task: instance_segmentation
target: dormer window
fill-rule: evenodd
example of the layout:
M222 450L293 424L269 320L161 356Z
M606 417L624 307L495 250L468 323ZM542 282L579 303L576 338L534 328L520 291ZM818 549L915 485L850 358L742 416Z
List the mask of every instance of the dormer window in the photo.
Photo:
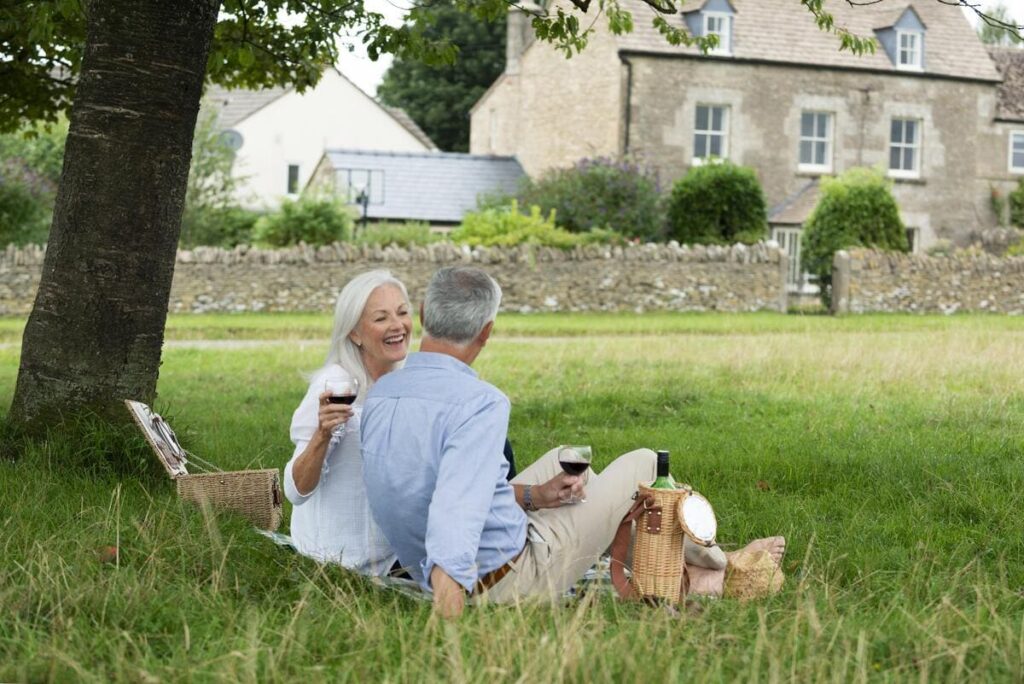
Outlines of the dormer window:
M700 7L682 13L682 17L693 36L708 37L713 35L717 37L717 45L708 51L709 54L731 56L733 52L733 19L736 12L729 0L706 0Z
M914 9L908 6L899 15L894 22L887 21L875 27L875 33L881 46L897 70L922 72L926 67L926 43L925 39L926 27Z
M718 54L731 55L731 29L732 17L730 14L714 12L704 12L704 29L703 33L705 37L713 35L718 36L718 42L717 46L709 51L712 54Z
M921 32L915 31L898 31L896 33L897 37L898 51L897 68L907 70L915 70L920 71L922 68L922 49L923 37Z

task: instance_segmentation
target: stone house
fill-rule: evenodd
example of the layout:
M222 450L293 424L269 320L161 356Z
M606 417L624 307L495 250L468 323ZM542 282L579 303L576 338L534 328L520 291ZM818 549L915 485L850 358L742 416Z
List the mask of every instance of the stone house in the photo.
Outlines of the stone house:
M301 94L293 88L278 87L260 90L209 88L204 99L204 110L215 114L225 140L237 151L233 172L240 181L237 196L238 205L257 210L275 209L284 198L297 196L306 185L327 148L408 152L436 152L437 147L403 110L384 106L368 95L336 69L328 68L316 86Z
M981 229L997 223L991 200L993 188L1006 191L1024 171L1024 118L1000 102L1001 75L960 9L931 0L895 0L856 6L841 1L827 5L838 23L860 36L877 38L878 51L860 57L840 50L837 37L818 30L811 14L796 0L698 0L686 3L674 23L699 35L718 34L719 46L709 54L668 44L651 25L652 10L638 0L623 0L622 5L633 12L635 31L616 37L600 26L584 52L568 60L545 43L533 41L525 14L510 13L506 70L471 110L471 152L516 156L530 176L592 156L636 156L655 168L665 186L714 156L755 168L767 194L773 235L789 253L793 262L792 285L799 285L799 239L802 224L816 202L818 178L857 166L880 166L890 176L915 252L943 238L964 245Z

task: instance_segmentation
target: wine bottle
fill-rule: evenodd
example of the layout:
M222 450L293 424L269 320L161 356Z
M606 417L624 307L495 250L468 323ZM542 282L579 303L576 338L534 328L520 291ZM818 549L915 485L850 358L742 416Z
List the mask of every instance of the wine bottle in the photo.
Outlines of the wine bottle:
M675 482L669 472L669 451L660 449L657 453L657 476L650 486L653 489L676 489Z

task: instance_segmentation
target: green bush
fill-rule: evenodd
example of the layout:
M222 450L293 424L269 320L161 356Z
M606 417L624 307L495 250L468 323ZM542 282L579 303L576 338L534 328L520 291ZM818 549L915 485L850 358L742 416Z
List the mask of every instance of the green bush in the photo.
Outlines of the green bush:
M544 213L555 211L555 225L575 233L582 233L595 228L612 229L627 237L653 240L662 237L664 220L659 187L655 176L647 169L635 163L604 158L582 159L570 168L550 170L535 181L526 180L517 195L520 206L527 207L538 206Z
M303 196L297 201L285 200L277 211L262 216L256 223L253 229L254 242L274 247L281 247L295 245L301 242L311 245L321 245L350 240L352 236L353 216L351 212L340 200L323 197Z
M714 244L753 243L765 238L767 234L767 210L763 190L753 169L722 161L692 167L686 175L674 184L668 203L667 216L669 236L685 244Z
M1015 227L1024 228L1024 177L1018 181L1017 187L1008 194L1007 198L1009 206L1009 216L1010 224Z
M1024 256L1024 240L1021 240L1010 246L1007 250L1006 256L1015 257Z
M413 246L420 246L444 240L444 236L430 231L429 223L421 222L380 222L382 223L371 224L356 232L353 242L360 245L378 245L383 246L394 245L405 248Z
M201 245L229 248L242 244L252 243L254 227L260 217L260 213L233 206L217 208L205 207L190 207L186 205L182 220L182 228L180 242L182 247L189 248Z
M605 229L596 229L582 233L571 233L557 226L555 222L555 212L551 210L545 218L540 207L531 205L528 215L520 213L517 201L512 201L509 205L466 214L461 225L449 235L453 242L475 246L512 246L527 244L568 249L578 245L614 242L619 236L613 231Z
M29 186L10 176L0 175L0 247L12 243L20 245L32 243L41 244L47 241L52 216L53 194L42 195L34 192Z
M859 246L907 252L909 248L905 228L889 183L880 169L854 168L835 178L822 178L818 202L805 224L802 239L802 262L806 271L818 277L823 303L830 303L833 255L839 250Z

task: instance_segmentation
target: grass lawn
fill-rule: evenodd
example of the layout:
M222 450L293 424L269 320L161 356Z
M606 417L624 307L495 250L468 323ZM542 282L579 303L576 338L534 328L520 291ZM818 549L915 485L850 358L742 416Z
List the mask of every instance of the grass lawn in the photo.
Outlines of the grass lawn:
M680 619L656 609L592 597L565 607L473 608L457 625L432 621L428 605L380 590L338 568L324 568L275 548L234 518L208 516L176 502L171 486L105 475L84 478L67 464L92 445L52 444L30 451L18 463L0 463L0 681L208 681L614 681L1023 680L1024 676L1024 319L993 317L658 315L501 316L497 336L476 365L483 376L505 390L514 403L510 435L524 465L556 443L591 443L598 467L637 445L673 450L673 475L707 495L719 516L719 539L727 545L778 532L789 537L784 593L762 603L704 602ZM169 416L192 450L227 467L282 466L289 456L288 421L305 387L302 375L322 361L330 318L320 315L172 316L168 340L266 340L266 344L169 344L161 374L159 409ZM7 404L15 381L21 321L4 320L0 333L0 395ZM96 549L120 541L119 565L98 562Z

